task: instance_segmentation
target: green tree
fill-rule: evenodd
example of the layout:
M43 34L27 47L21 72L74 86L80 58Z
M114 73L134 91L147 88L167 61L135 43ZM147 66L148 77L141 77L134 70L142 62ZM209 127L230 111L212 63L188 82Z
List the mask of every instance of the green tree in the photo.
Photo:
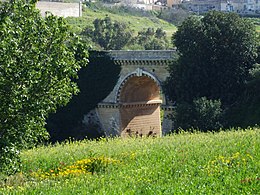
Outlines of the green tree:
M118 22L116 21L112 21L110 17L109 18L108 16L103 19L98 19L94 20L93 25L94 23L94 29L92 29L86 28L81 34L81 35L90 36L94 42L98 44L105 50L119 50L123 48L132 38L132 32L129 28L125 23Z
M171 23L178 26L187 18L192 14L186 9L183 7L179 6L172 9L167 9L162 11L158 16L158 17Z
M141 30L143 31L139 31L137 37L135 38L135 42L140 45L144 47L145 50L159 50L168 49L169 47L169 43L166 36L166 32L162 30L164 29L159 28L155 30L152 28L149 28L145 29Z
M209 99L220 99L224 105L228 105L232 104L244 89L244 85L249 75L249 70L254 63L257 55L257 45L255 27L248 21L233 13L224 13L214 11L206 14L202 19L194 16L189 18L184 21L172 38L173 42L177 48L179 56L175 63L171 66L170 75L166 85L167 91L172 100L192 102L193 99L205 96Z
M2 4L0 10L0 110L0 171L6 171L10 173L17 170L19 163L19 150L26 147L30 147L47 138L48 134L44 127L46 118L48 114L55 111L59 106L67 104L73 94L78 92L77 84L70 79L77 77L77 72L81 67L87 63L87 52L76 37L68 31L68 27L63 18L59 18L49 14L43 19L38 11L35 7L35 2L29 3L24 0L14 0Z
M175 131L178 131L179 128L184 129L199 129L202 131L208 131L217 130L223 127L223 111L221 107L221 102L218 100L209 100L204 97L200 97L202 98L195 99L192 103L182 102L179 103L176 108L173 120L175 121Z
M216 128L221 127L222 109L226 112L234 103L239 101L239 96L244 93L248 79L250 78L250 71L257 58L257 38L254 25L247 20L239 17L236 13L226 13L213 11L208 13L202 18L194 16L190 17L184 21L172 38L172 42L176 45L179 56L170 66L170 75L166 81L165 88L169 97L172 101L176 101L180 109L176 109L176 124L184 124L189 127L198 127L204 130L210 127ZM199 100L203 97L207 98ZM181 116L189 116L185 118Z

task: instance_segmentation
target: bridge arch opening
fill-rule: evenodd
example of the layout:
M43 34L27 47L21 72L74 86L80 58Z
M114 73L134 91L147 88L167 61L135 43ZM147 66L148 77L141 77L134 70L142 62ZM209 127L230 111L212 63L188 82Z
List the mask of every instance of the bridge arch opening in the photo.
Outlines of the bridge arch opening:
M140 76L142 77L134 76L129 79L128 79L121 90L120 97L120 102L123 103L145 102L147 102L153 100L160 100L160 88L156 83L155 81L150 78L146 76Z
M128 77L122 84L119 95L118 99L120 106L121 135L122 137L131 136L161 136L160 106L162 102L160 94L160 87L156 81L148 75L140 74L136 74Z

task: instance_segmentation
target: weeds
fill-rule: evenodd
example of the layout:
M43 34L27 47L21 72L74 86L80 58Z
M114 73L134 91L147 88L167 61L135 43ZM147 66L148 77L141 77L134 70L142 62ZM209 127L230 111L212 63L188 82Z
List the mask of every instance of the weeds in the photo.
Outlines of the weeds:
M125 139L117 138L102 139L98 141L89 141L71 142L37 148L31 150L23 151L22 156L22 161L23 165L21 173L7 177L0 184L0 194L259 194L260 174L260 131L256 128L250 128L246 130L230 130L225 132L211 133L198 133L200 132L188 133L185 132L161 138L133 138Z

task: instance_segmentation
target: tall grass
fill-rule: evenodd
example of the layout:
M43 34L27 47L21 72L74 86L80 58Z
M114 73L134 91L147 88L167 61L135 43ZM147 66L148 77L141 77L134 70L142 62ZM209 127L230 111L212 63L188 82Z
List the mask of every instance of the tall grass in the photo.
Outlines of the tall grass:
M21 173L8 177L0 186L0 193L7 194L260 194L260 129L254 128L250 128L245 130L230 130L225 132L213 133L182 133L160 138L137 138L126 139L116 138L102 139L98 141L91 141L69 142L58 144L54 146L46 146L35 148L31 150L23 151L22 156L23 169ZM78 169L78 173L72 171ZM91 167L93 171L88 171ZM67 174L63 174L65 170Z

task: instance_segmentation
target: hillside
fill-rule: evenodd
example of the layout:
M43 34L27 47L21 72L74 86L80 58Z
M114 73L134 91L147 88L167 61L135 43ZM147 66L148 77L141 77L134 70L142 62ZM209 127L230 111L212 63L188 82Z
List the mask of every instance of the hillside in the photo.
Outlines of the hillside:
M87 140L79 142L75 142L69 141L65 143L36 148L22 152L22 172L15 175L0 179L0 194L220 194L260 194L259 186L260 182L259 172L260 168L260 129L252 129L242 130L242 129L216 133L182 133L160 138L136 138L138 139L105 138L98 141L91 141Z
M100 4L96 3L91 3L86 6L84 6L83 11L83 16L79 18L70 17L66 18L66 19L73 28L73 31L78 33L82 31L85 27L89 26L93 26L93 21L97 18L101 19L107 16L111 17L114 20L127 23L130 27L135 33L149 27L154 28L163 28L166 32L169 39L175 31L176 33L177 27L174 25L164 20L158 18L157 16L160 12L152 11L143 11L135 9L120 7L110 8L112 7L105 7ZM256 26L256 32L260 32L260 18L249 18Z
M170 38L172 35L177 29L173 24L157 18L155 14L157 13L148 12L144 12L138 11L134 9L132 10L128 10L124 8L107 8L93 4L91 4L87 7L84 7L83 12L83 16L79 18L75 18L71 17L67 18L67 20L73 27L74 32L81 32L85 27L89 26L93 26L93 21L97 18L102 19L108 16L113 20L126 23L129 24L130 28L137 34L138 31L140 31L145 28L161 28L166 31L168 37Z

